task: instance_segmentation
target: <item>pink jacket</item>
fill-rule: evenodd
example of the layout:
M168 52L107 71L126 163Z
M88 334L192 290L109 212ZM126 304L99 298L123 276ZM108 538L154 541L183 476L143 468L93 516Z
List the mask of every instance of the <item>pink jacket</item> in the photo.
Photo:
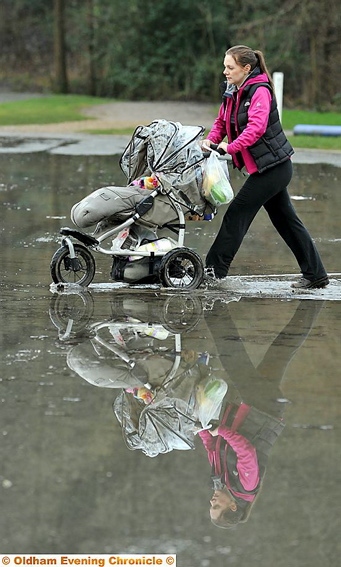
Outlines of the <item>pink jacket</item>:
M221 462L220 447L222 438L226 441L225 451L225 457L228 450L229 446L235 451L237 458L237 468L239 479L241 483L246 491L251 491L255 489L259 482L259 468L256 450L254 446L243 436L236 432L236 428L245 417L249 408L246 404L242 404L237 413L233 426L229 428L224 425L220 425L218 429L218 436L212 437L208 430L204 430L199 433L205 448L208 454L208 459L216 474L220 475L224 474L224 478L227 488L231 490L226 461L226 457L223 464ZM252 494L248 494L230 491L236 496L248 501L253 501L256 495Z
M255 92L252 97L248 112L248 123L245 129L241 132L237 132L237 138L232 141L231 125L232 97L228 98L225 108L223 103L220 107L218 115L207 137L212 143L218 144L223 141L226 136L228 140L227 151L232 157L235 165L240 169L243 165L238 159L235 153L240 152L246 169L249 174L257 172L257 167L248 149L248 147L254 144L265 132L267 127L271 104L271 94L268 88L260 86ZM240 100L243 90L246 85L254 84L260 82L268 82L267 74L260 74L255 77L248 79L245 82L236 93L236 102L234 110L236 128L237 130L237 116Z

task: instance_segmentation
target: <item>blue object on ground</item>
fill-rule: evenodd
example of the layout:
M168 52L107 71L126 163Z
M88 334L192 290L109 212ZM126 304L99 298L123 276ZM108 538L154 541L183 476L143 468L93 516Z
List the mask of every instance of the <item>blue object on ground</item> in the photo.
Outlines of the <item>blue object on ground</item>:
M293 132L294 135L309 135L330 136L341 136L341 125L317 125L303 124L299 124L294 127Z

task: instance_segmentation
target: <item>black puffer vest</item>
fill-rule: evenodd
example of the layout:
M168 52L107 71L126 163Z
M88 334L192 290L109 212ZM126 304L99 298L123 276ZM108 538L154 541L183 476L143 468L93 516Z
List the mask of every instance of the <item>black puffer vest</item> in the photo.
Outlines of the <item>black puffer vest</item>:
M257 166L259 174L260 173L285 161L295 152L286 137L281 125L275 97L273 95L266 133L254 144L248 148ZM268 88L272 94L271 86L267 83L257 83L244 86L240 101L237 116L237 128L240 133L246 128L248 121L248 109L250 105L252 96L259 86L264 86Z

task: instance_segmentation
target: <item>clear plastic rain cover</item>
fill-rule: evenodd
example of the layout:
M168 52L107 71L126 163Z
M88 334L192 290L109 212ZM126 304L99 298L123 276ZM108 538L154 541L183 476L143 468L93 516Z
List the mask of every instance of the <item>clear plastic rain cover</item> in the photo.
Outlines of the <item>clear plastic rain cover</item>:
M156 175L165 190L172 188L186 203L202 212L207 204L202 195L203 168L204 158L199 142L203 136L204 128L200 126L189 126L161 119L154 121L147 126L138 126L135 131L130 142L120 158L120 166L128 180L128 184L141 176Z

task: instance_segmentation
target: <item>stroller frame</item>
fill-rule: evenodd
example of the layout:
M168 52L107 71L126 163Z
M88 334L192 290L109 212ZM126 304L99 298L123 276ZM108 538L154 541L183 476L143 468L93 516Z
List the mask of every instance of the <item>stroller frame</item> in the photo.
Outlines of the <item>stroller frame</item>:
M184 246L185 226L185 216L181 205L172 191L163 189L161 185L153 190L135 206L135 214L127 220L116 226L110 227L97 237L92 236L77 229L64 227L59 230L62 237L61 246L52 257L50 268L52 279L55 284L75 284L86 287L92 282L96 272L96 264L93 252L110 256L117 259L149 258L149 265L148 276L141 281L127 283L161 283L162 286L186 290L196 289L203 281L204 270L202 260L196 252ZM173 249L166 253L161 250L148 251L136 249L119 248L114 250L104 247L103 243L110 238L117 236L123 229L131 227L153 206L154 200L159 194L167 195L171 201L178 218L178 222L170 222L155 228L167 229L177 234L177 241L172 241ZM155 232L155 241L158 240Z

